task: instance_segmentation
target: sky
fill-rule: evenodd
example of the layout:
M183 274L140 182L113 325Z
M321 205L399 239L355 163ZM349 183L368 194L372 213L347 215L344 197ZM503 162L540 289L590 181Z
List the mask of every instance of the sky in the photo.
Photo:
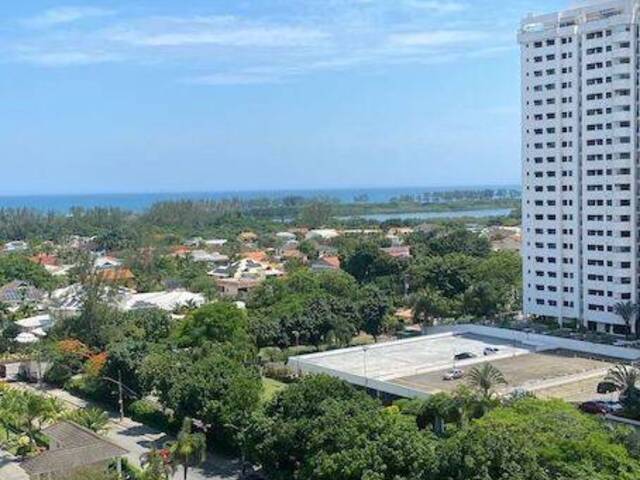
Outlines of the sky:
M521 18L528 12L545 13L567 6L565 0L161 0L64 2L45 0L3 1L0 25L0 195L288 189L413 186L513 185L520 182L520 68L516 32Z

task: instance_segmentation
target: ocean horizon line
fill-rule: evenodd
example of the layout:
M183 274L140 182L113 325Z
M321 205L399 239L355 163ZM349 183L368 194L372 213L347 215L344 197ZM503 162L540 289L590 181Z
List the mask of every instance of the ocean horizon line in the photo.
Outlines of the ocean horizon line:
M476 185L474 186L426 187L374 187L338 188L255 190L243 190L188 192L112 193L66 194L0 195L0 208L25 208L40 211L50 211L60 213L68 212L73 208L116 208L136 212L144 211L156 203L175 201L203 201L207 200L216 201L235 199L247 200L268 199L280 199L289 196L298 196L306 199L325 198L343 203L356 201L356 197L366 196L368 203L385 203L396 197L408 195L415 196L430 193L454 191L495 189L520 190L520 185Z

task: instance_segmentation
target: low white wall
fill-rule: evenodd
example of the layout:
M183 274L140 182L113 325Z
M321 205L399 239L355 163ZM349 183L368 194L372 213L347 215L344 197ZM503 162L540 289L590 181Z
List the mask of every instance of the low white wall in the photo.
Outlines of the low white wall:
M373 390L390 394L400 397L409 398L427 398L428 394L422 391L370 378L365 378L364 376L351 374L346 372L336 370L297 360L296 358L289 358L289 366L299 373L324 374L344 380L349 383L359 386L366 387Z
M585 353L609 357L630 361L635 361L640 360L640 350L588 342L552 336L487 326L470 324L461 324L452 326L430 327L429 333L439 334L454 333L467 333L490 337L553 348L564 349Z

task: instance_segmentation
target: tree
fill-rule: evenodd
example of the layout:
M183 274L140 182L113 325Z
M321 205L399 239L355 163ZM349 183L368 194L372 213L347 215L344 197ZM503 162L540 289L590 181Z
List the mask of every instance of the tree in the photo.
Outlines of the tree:
M228 342L238 346L249 342L247 331L247 321L245 312L234 304L229 302L218 302L203 306L189 314L179 327L177 334L177 341L179 345L184 347L201 345L206 342Z
M314 480L428 480L432 478L436 463L435 444L431 435L420 432L411 418L390 409L384 409L381 404L364 393L338 379L320 375L308 377L280 392L265 408L265 415L256 417L251 439L253 455L271 480L288 480L294 478Z
M326 225L331 219L333 210L333 206L328 201L316 200L307 203L301 208L299 219L300 223L309 227L314 228Z
M618 365L609 370L604 380L613 384L617 390L621 392L621 398L629 395L632 391L637 389L637 383L640 377L640 373L636 368L625 365Z
M443 226L426 233L415 233L409 239L411 246L414 247L420 256L428 255L441 256L456 253L477 257L484 257L490 254L491 249L488 239L459 226Z
M476 317L491 318L495 316L500 311L500 297L498 292L489 282L481 281L471 286L465 293L462 300L465 313L472 315Z
M446 423L458 422L462 417L461 405L452 397L445 393L440 392L432 395L424 401L418 412L416 419L417 425L422 429L430 425L434 433L439 436L444 436L446 429Z
M44 423L57 417L61 413L62 409L59 403L56 399L24 391L9 389L1 390L0 401L0 418L2 418L10 425L14 428L24 433L28 436L30 445L35 448L36 442L36 435L41 429Z
M471 369L468 374L468 381L469 385L479 391L484 399L487 400L491 398L495 390L498 386L507 384L505 377L499 369L490 363L484 363Z
M193 433L192 428L193 423L192 419L188 417L184 419L182 427L175 441L169 443L167 447L169 451L171 464L177 469L178 466L182 466L184 475L184 480L188 479L188 470L190 466L203 464L206 456L206 438L204 434L200 433Z
M546 401L534 399L521 399L507 407L496 408L443 442L439 450L441 458L440 471L432 478L444 478L455 480L509 479L538 480L570 479L575 480L632 480L640 477L640 462L632 458L624 445L618 440L616 431L597 419L583 414L571 405L559 400Z
M67 414L66 418L76 423L77 424L95 432L100 433L106 430L109 419L107 412L97 408L90 408L88 409L82 409L74 410Z
M636 316L638 312L638 306L632 302L629 301L625 302L620 302L615 304L613 308L614 313L622 318L626 326L628 334L631 332L631 325L633 320ZM640 332L636 332L636 335L640 335Z
M145 392L155 392L164 407L172 410L177 418L192 417L212 426L211 435L221 440L226 440L229 432L225 431L224 426L256 408L259 404L262 387L261 377L254 363L255 359L244 350L228 344L208 344L195 350L177 349L166 346L157 347L145 358L140 368L140 376Z
M411 266L409 270L410 276L412 280L411 287L414 291L423 288L433 288L439 290L446 298L454 298L465 293L474 282L474 277L473 272L477 265L479 260L471 256L458 253L455 253L442 256L433 256L418 258Z
M444 318L453 315L455 311L455 306L453 302L442 295L440 291L432 288L427 288L414 295L412 302L414 321L421 324L425 328L434 325L436 319Z
M146 465L140 476L140 480L168 480L171 473L171 466L163 454L164 453L157 450L153 450L146 456ZM170 452L166 451L167 455Z
M14 280L18 280L27 282L38 288L48 290L52 288L55 283L54 278L46 270L43 266L32 261L27 256L16 254L0 255L0 286L6 283Z
M343 256L342 268L356 279L359 283L367 283L375 280L376 278L396 274L401 270L397 260L381 251L378 245L374 242L367 241L359 243L353 251Z
M384 330L385 320L391 307L387 296L378 288L374 286L367 286L362 290L359 310L362 321L362 330L373 336L375 342L379 336Z

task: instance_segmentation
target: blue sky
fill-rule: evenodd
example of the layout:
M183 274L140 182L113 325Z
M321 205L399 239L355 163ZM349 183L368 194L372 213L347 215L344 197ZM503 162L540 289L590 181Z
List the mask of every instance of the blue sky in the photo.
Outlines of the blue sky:
M65 3L45 0L3 2L0 24L0 194L184 191L259 189L398 186L430 186L519 183L520 171L519 120L519 57L515 34L521 17L529 11L542 12L562 8L564 0L154 0Z

